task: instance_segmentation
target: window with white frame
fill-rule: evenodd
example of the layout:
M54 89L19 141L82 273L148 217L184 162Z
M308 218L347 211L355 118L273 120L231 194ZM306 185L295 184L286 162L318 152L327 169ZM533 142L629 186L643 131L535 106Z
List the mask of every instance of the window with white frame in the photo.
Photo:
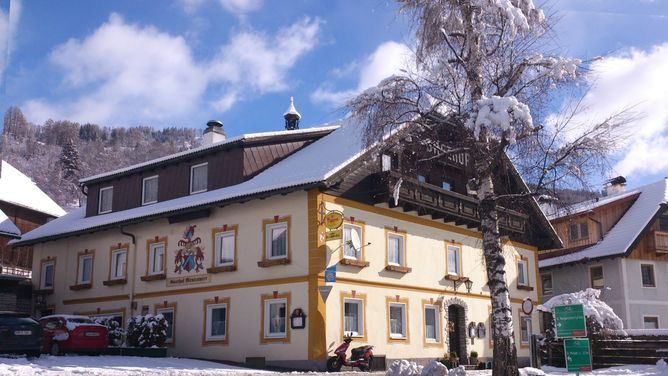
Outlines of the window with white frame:
M459 246L449 245L447 247L447 273L450 275L455 275L457 276L461 274L460 267L461 248Z
M267 338L286 338L287 318L287 299L283 298L279 298L277 299L269 299L264 301L264 336Z
M266 224L266 245L267 259L271 260L273 259L288 258L288 222L279 222L279 223Z
M522 316L521 319L521 334L520 343L523 345L528 345L530 341L532 330L532 326L531 317L529 316Z
M346 223L343 228L344 250L344 257L350 259L361 260L362 234L362 230L361 226Z
M52 261L47 261L43 262L41 266L40 285L40 289L53 289L54 283L55 260L50 260Z
M432 305L427 305L423 308L425 309L424 315L425 319L425 339L430 342L439 342L440 329L439 325L438 306Z
M207 191L208 187L208 163L202 163L191 167L190 180L190 194L193 194L202 192Z
M552 295L553 293L553 285L552 276L551 272L546 274L541 274L541 278L542 294L545 295Z
M398 234L392 233L388 233L387 237L388 251L388 264L393 265L402 266L404 263L404 254L405 240L404 236Z
M146 205L158 202L158 184L159 180L157 174L156 176L148 177L143 179L142 188L142 205Z
M403 303L389 303L389 318L390 334L390 338L399 338L401 339L406 338L406 305Z
M116 249L111 252L111 273L110 277L113 281L113 279L121 279L125 278L126 265L127 259L127 249L123 248L121 249Z
M98 214L108 213L112 211L113 195L113 186L107 187L99 189L99 197Z
M517 274L518 272L517 281L518 285L523 286L528 286L529 284L528 267L528 260L527 260L523 258L517 260Z
M659 327L659 321L657 316L643 316L643 328L646 329L658 329Z
M165 244L162 242L158 243L151 243L149 251L149 275L164 274L165 256Z
M217 304L208 304L206 313L207 317L206 326L206 340L211 341L225 340L227 336L228 307L227 303L219 303Z
M174 330L175 312L175 308L172 306L167 306L169 307L156 308L156 314L161 314L165 319L167 323L166 334L166 338L165 343L174 343Z
M344 334L354 336L364 336L363 319L363 300L351 298L344 298Z
M92 279L93 263L93 254L84 254L79 256L79 261L77 283L80 284L84 284L91 283Z
M215 234L216 244L216 266L225 266L234 265L235 252L236 240L236 236L235 231L226 231L224 232L220 232Z

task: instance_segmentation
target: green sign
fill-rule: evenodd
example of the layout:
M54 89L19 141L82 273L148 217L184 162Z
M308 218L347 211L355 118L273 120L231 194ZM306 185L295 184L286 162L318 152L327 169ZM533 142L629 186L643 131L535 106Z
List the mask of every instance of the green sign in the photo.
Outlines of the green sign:
M574 305L569 305L555 306L553 310L554 314L556 330L556 337L560 338L587 337L586 324L584 312L584 308L582 304L576 304Z
M592 364L589 340L588 338L573 338L573 339L564 339L564 349L566 364L567 372L581 372L592 371Z

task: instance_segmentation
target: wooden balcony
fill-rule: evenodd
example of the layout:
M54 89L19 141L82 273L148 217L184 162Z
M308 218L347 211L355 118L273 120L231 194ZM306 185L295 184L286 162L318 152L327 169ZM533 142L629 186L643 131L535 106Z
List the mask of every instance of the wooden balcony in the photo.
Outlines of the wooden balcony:
M653 242L651 246L657 254L668 254L668 232L658 231L653 231L653 235L652 235L650 243Z
M378 189L375 195L376 203L386 203L391 207L400 207L405 211L417 211L419 215L430 215L435 219L442 219L446 222L454 222L458 225L465 225L470 228L477 228L480 224L477 199L428 184L419 182L415 179L404 176L394 171L386 171L376 174L375 185ZM499 225L500 229L515 233L523 233L526 227L527 215L505 208L499 208ZM394 191L400 178L402 180L395 203Z

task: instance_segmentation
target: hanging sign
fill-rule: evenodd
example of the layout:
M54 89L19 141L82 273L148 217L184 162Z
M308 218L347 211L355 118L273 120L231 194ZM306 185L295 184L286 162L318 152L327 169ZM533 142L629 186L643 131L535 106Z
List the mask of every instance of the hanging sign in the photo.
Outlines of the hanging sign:
M529 315L533 312L534 306L533 302L530 298L526 298L522 303L522 304L521 308L524 314Z
M340 239L342 238L342 232L341 228L343 224L344 218L343 213L339 211L329 211L325 214L323 222L327 230L325 233L325 241Z
M556 330L556 338L564 338L585 337L587 336L585 316L584 313L584 308L582 304L577 304L573 305L568 305L556 306L553 308Z

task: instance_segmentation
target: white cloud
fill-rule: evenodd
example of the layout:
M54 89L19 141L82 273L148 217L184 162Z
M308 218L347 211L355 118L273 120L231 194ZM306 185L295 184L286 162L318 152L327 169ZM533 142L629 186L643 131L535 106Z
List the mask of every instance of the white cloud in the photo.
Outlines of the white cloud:
M320 21L305 19L279 31L271 38L260 33L245 31L232 36L230 42L221 48L213 59L196 61L184 37L170 35L151 26L144 27L126 23L119 14L112 14L108 21L82 40L72 39L54 49L49 56L50 62L62 71L62 87L70 93L75 93L76 97L57 100L33 99L26 102L22 107L30 121L41 122L49 118L64 118L81 122L94 122L106 125L130 125L145 122L163 123L168 120L184 119L200 106L205 92L219 98L207 102L210 107L219 112L224 112L249 93L277 92L288 88L286 75L300 57L316 45Z
M331 89L331 83L325 83L315 90L311 95L311 100L316 103L322 103L334 106L341 106L348 100L365 90L376 85L385 78L398 73L410 65L412 53L407 45L393 41L389 41L378 46L374 52L359 63L355 62L333 72L334 76L340 77L344 74L347 74L354 70L358 70L358 82L355 88L337 91Z
M20 18L22 5L20 0L10 0L9 5L8 12L4 12L3 9L0 9L0 86L2 86L5 71L9 65L11 54L14 48L14 40Z
M238 15L249 13L257 10L261 8L263 4L263 0L219 0L220 5L226 10L231 13Z
M186 14L192 14L207 0L177 0L177 4L178 2Z
M581 120L600 120L623 109L634 106L633 111L642 117L631 125L631 135L622 152L620 160L614 168L613 174L644 176L668 170L668 160L665 156L668 149L668 70L668 43L652 47L649 51L631 50L618 56L609 57L594 63L592 67L594 73L591 77L592 88L585 98L584 104L588 109L586 113L580 116Z

